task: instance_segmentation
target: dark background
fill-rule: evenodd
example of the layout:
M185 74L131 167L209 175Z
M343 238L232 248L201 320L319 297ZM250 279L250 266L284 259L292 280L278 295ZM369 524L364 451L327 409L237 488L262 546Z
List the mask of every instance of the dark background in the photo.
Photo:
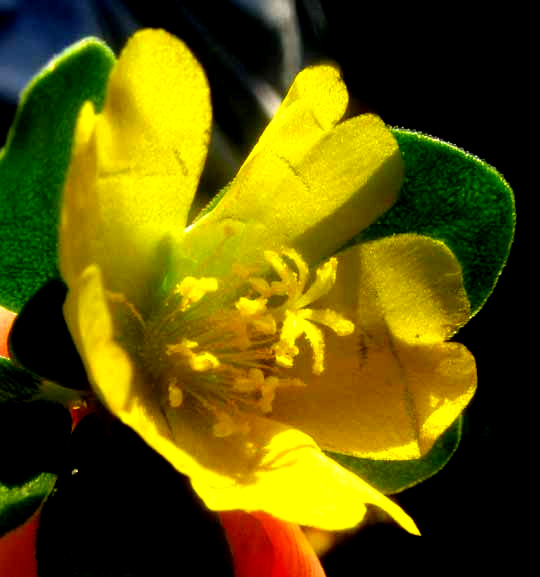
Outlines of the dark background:
M396 497L416 521L424 537L416 538L389 524L375 524L344 540L322 560L329 577L375 571L383 575L404 571L422 575L455 570L486 573L510 563L513 574L521 574L518 568L524 561L531 505L534 494L531 435L526 432L526 414L537 379L535 372L526 369L534 337L530 336L534 275L525 274L526 233L534 227L531 194L535 116L531 105L534 49L533 16L509 4L488 10L469 4L443 3L415 9L409 6L376 8L369 3L324 0L282 1L125 1L0 1L0 140L11 122L19 91L49 58L75 40L90 34L104 38L117 52L134 29L149 26L164 27L186 40L208 71L213 96L216 122L216 138L203 189L215 189L227 182L266 124L273 99L259 94L281 95L300 67L322 59L334 59L342 66L346 82L358 108L375 110L389 125L419 130L455 144L496 166L515 191L519 227L511 257L496 289L482 310L456 337L472 351L478 363L479 391L468 410L462 444L448 466L432 479Z

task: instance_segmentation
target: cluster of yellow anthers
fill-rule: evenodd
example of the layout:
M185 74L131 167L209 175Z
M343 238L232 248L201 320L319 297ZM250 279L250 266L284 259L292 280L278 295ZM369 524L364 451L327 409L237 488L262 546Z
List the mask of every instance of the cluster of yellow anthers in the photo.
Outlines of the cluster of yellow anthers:
M249 431L249 424L241 415L270 413L277 387L305 385L299 378L287 378L286 369L293 367L295 357L301 352L296 342L303 336L311 346L313 357L312 371L317 375L324 371L324 334L319 325L327 327L341 337L354 332L354 324L331 309L307 308L329 292L336 280L337 258L331 258L317 269L315 279L309 284L309 269L300 255L290 248L281 252L265 251L263 256L279 280L268 280L260 276L251 276L251 272L239 264L234 267L235 277L241 279L242 290L234 289L235 297L228 301L232 304L208 314L212 307L210 293L218 292L220 282L215 278L186 276L173 290L174 309L161 317L150 331L151 338L163 341L163 334L167 335L164 345L168 359L166 373L160 380L166 388L164 392L169 407L176 408L181 406L187 394L215 417L213 432L218 438Z

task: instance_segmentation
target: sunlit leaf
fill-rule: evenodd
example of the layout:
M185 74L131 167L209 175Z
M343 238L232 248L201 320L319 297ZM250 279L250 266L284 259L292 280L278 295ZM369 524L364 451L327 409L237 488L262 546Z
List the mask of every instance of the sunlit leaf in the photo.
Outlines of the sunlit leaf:
M16 312L37 289L48 280L59 276L57 269L57 230L60 196L69 162L75 123L80 107L85 100L91 99L99 109L102 105L107 78L113 63L113 55L103 43L94 39L87 39L68 49L48 65L33 81L24 92L4 149L0 153L0 284L0 304Z

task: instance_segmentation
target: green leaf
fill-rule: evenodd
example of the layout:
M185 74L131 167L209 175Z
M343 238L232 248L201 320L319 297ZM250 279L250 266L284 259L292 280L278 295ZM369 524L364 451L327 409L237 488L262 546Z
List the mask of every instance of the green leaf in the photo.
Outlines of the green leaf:
M49 64L32 82L24 92L4 149L0 154L0 285L0 304L17 313L26 300L49 279L59 277L57 269L57 230L61 193L69 161L75 124L79 109L86 100L92 100L99 110L103 105L107 79L114 62L114 55L102 42L95 39L87 39L69 48Z
M12 400L15 401L25 401L31 399L39 390L40 383L38 377L26 369L17 367L8 359L0 356L0 403Z
M338 453L326 452L327 455L372 485L384 494L394 494L411 487L423 481L432 476L443 468L457 448L461 437L462 425L462 417L459 417L454 423L436 442L430 452L420 459L397 461L388 461L364 459Z
M419 133L400 129L392 129L399 144L406 166L405 180L398 201L385 215L354 239L355 243L400 233L415 232L443 241L454 253L463 267L465 287L470 301L473 314L479 310L491 292L506 261L513 238L515 222L515 211L513 194L508 184L496 170L481 160L449 144Z
M0 536L22 524L32 516L52 490L70 437L71 419L68 411L58 404L46 402L18 403L0 403Z

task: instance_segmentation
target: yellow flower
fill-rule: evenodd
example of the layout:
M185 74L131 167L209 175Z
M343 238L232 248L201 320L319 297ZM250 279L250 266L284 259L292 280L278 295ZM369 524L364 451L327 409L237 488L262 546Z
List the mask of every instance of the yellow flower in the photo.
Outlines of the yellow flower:
M186 476L208 507L217 510L262 510L289 521L329 529L352 527L362 519L367 503L382 507L410 532L418 532L413 522L396 504L329 458L320 448L380 459L413 458L425 453L465 406L474 391L474 360L462 345L443 342L467 319L469 312L458 262L443 244L417 235L402 235L358 246L332 256L350 239L388 209L395 200L403 177L402 159L393 136L377 116L363 115L343 121L348 96L337 69L330 65L311 67L299 74L276 115L216 207L186 228L187 217L205 159L211 123L209 91L203 71L183 43L162 31L148 30L136 33L122 53L110 77L105 108L98 115L87 102L80 114L63 203L60 239L60 267L69 290L63 311L96 393L110 410Z

